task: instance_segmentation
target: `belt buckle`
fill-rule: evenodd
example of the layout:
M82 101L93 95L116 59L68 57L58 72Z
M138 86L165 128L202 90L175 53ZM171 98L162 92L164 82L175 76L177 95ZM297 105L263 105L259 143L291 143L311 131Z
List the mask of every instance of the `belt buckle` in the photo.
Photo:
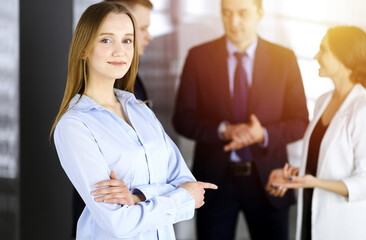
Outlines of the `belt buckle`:
M250 176L252 171L252 163L250 162L241 162L237 164L235 171L235 175L238 176Z

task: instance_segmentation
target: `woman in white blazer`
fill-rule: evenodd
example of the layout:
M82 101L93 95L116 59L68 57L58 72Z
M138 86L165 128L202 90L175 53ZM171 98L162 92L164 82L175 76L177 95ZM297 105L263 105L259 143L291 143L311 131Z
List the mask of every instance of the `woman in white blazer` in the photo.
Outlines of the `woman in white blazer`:
M333 91L323 95L318 99L315 109L314 117L307 129L304 136L303 154L300 168L286 165L283 169L274 169L270 175L267 189L273 196L283 196L288 188L299 188L298 203L296 240L305 239L322 240L366 239L366 89L366 33L359 28L342 26L329 29L322 42L319 51L315 57L320 66L319 73L320 77L330 77L335 87Z

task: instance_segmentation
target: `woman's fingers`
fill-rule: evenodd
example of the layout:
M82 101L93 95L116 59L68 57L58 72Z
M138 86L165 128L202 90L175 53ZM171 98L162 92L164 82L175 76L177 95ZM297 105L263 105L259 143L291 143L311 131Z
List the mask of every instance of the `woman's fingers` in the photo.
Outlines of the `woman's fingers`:
M269 176L269 178L265 188L266 188L267 192L268 191L274 190L272 188L272 183L276 181L280 181L283 180L283 170L280 168L272 170Z
M291 175L293 176L297 176L299 174L300 170L300 168L295 168L294 170L293 168Z
M271 190L269 191L270 195L276 196L276 197L280 195L282 191L282 187L280 188L276 186L272 186Z
M112 186L116 187L121 186L126 186L126 185L123 181L115 179L111 179L103 181L102 181L95 184L94 186L95 188L99 188L108 186Z
M95 198L95 201L99 202L112 203L117 203L123 205L127 204L128 205L133 205L134 203L133 197L129 190L129 189L125 183L117 178L117 176L114 170L112 170L110 174L110 178L109 180L101 181L94 185L94 187L99 189L94 190L90 193L94 196L99 196Z
M206 189L216 189L214 190L218 189L218 186L214 184L206 182L201 182L203 188Z
M127 204L128 205L132 205L135 203L131 194L113 193L114 194L109 194L105 195L95 198L95 201L99 202L112 203L117 203L123 205Z
M95 198L96 201L102 201L108 199L125 199L129 198L129 195L128 194L116 193L113 193L105 195Z
M292 176L296 175L295 171L296 173L296 170L298 174L299 168L297 168L294 166L288 165L286 162L284 169L284 177L287 178L291 177Z
M111 187L103 188L92 191L91 195L92 194L94 196L106 194L117 193L129 193L129 190L127 186L122 186L124 187Z
M112 170L110 176L111 179L118 179L116 174L114 170Z

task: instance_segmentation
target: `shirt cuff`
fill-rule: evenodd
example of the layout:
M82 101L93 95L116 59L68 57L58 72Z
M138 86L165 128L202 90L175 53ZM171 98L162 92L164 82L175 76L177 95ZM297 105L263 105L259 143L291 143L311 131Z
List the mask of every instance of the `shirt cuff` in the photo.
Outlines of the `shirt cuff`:
M194 199L185 189L181 188L177 188L177 189L173 191L166 194L164 196L172 198L175 202L177 206L177 210L175 222L178 222L191 219L194 215L195 205L195 201Z
M269 139L268 135L268 132L266 128L264 127L263 126L264 136L264 141L263 143L259 143L258 145L263 148L269 147L268 146Z
M217 129L217 133L219 137L220 140L224 140L226 139L222 136L221 132L223 131L223 129L227 128L224 126L230 123L227 121L222 121L219 125Z
M364 200L366 195L365 196L364 190L366 185L365 182L365 176L352 176L345 179L342 179L348 190L348 201L351 202L357 201Z
M142 185L137 187L137 188L132 189L131 192L133 194L142 194L144 195L146 200L150 199L156 196L160 196L172 191L174 191L176 188L174 186L167 184L145 184L147 185Z

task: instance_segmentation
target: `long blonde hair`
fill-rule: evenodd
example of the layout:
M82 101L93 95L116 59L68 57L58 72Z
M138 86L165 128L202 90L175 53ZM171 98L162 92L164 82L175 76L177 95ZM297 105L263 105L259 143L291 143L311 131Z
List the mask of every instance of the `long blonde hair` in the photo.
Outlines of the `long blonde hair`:
M132 22L134 30L136 29L135 21L133 16L123 5L109 2L102 2L89 6L82 15L75 30L70 47L68 61L68 71L66 87L60 109L52 126L50 136L51 137L58 122L68 109L71 99L77 94L83 95L88 84L87 77L87 62L84 58L92 48L94 40L97 36L98 31L107 15L111 13L125 14L129 16ZM134 54L130 68L124 76L120 79L116 79L114 87L119 89L128 91L133 93L133 89L138 67L138 56L136 36L136 31L134 31L134 42L133 40Z

